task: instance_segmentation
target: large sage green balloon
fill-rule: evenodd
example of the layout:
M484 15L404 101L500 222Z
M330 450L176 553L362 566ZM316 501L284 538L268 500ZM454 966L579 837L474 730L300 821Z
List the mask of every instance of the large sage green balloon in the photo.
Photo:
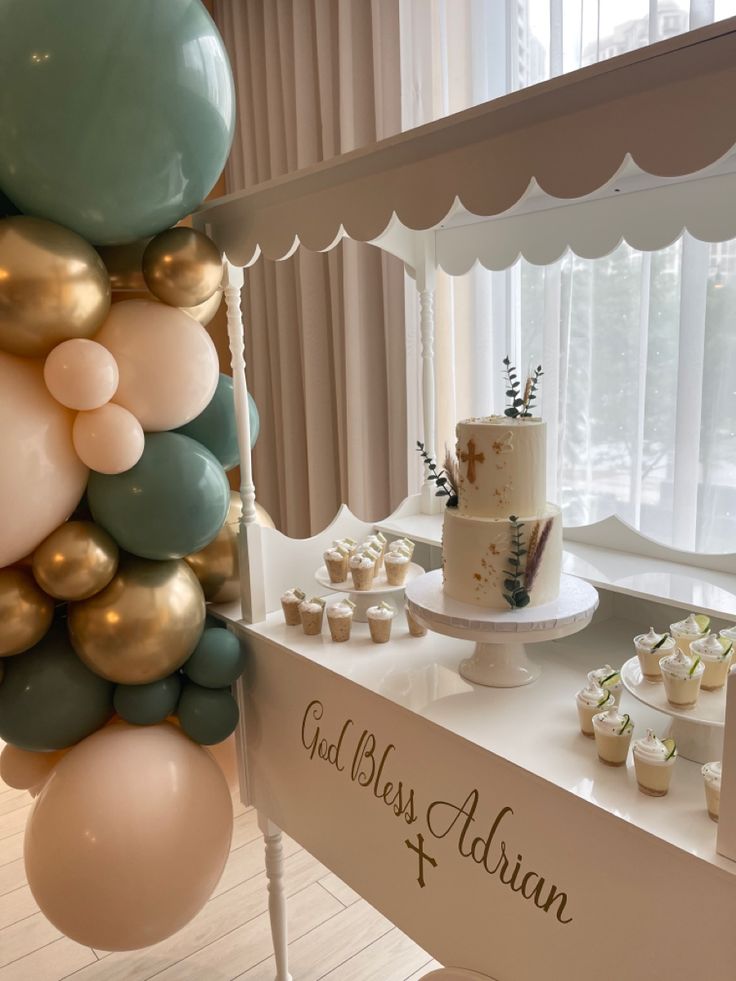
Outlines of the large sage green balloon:
M195 649L182 668L185 675L199 686L214 689L222 689L234 683L243 672L246 660L245 652L241 647L240 640L227 630L215 629L205 629Z
M177 710L177 714L183 731L194 741L203 745L214 745L221 742L234 732L239 718L238 706L229 689L212 690L190 682L183 687Z
M194 209L210 191L223 169L233 139L235 102L232 75L223 42L211 18L199 0L73 0L2 0L0 7L0 187L23 213L46 218L71 228L95 244L120 243L164 230Z
M225 472L215 457L203 446L187 436L172 432L147 433L142 457L136 465L123 473L112 475L91 472L87 490L87 499L94 520L106 530L122 549L140 557L157 560L176 559L202 549L213 540L223 525L229 509L230 491Z
M71 647L64 624L58 624L29 652L4 659L5 674L0 686L0 739L19 748L32 751L49 751L63 749L75 744L101 727L112 714L113 685L95 674L82 663Z
M239 455L232 378L221 372L215 393L207 407L193 420L175 431L189 436L207 447L217 457L226 472L239 464ZM254 447L259 434L260 422L258 410L252 396L248 392L250 431L250 446Z
M181 682L177 673L156 681L141 685L118 685L115 690L114 699L114 709L127 722L138 725L152 725L162 722L175 711L181 691Z

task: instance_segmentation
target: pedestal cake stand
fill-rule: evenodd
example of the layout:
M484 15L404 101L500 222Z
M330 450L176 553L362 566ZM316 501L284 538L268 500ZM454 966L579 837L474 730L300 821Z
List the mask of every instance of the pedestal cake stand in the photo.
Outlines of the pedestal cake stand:
M383 567L374 580L372 587L366 590L356 590L351 579L339 583L334 583L330 581L329 573L323 564L314 575L319 584L334 592L344 592L349 594L349 598L355 605L353 619L357 622L366 622L367 618L366 613L367 609L383 600L391 603L399 613L404 603L404 592L406 583L424 575L424 569L416 563L410 563L404 586L397 586L387 583L385 571Z
M461 662L459 670L462 677L471 682L485 686L506 688L527 685L539 676L540 668L528 659L525 645L565 637L584 629L589 623L598 605L598 592L589 584L572 576L562 575L560 593L555 601L544 605L504 611L488 610L473 604L461 603L446 596L443 590L441 570L436 570L412 581L406 588L407 604L412 614L434 632L477 642L473 656Z
M673 707L667 700L663 683L649 680L643 677L638 657L634 656L623 665L620 674L624 686L632 696L646 705L671 717L671 722L668 734L675 739L679 755L693 762L703 763L722 759L724 723L726 700L726 687L710 692L701 689L696 705L689 709Z

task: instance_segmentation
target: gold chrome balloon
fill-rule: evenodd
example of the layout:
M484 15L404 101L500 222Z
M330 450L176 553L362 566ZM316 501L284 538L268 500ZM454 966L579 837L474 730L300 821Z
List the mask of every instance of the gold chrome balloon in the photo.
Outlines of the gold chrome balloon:
M204 625L205 603L202 589L192 571L183 560L155 561L126 557L109 585L101 592L87 600L69 605L69 629L72 645L83 662L99 676L117 683L132 685L149 683L165 677L175 671L188 659L199 639Z
M38 587L29 571L17 568L0 569L0 658L24 652L40 641L50 628L54 610L53 600Z
M46 593L59 599L78 601L91 597L107 586L114 576L118 566L118 547L112 538L100 527L92 522L84 521L68 521L57 529L36 548L33 557L33 576Z
M112 291L121 290L147 291L146 285L143 277L142 266L142 259L144 251L151 240L150 236L124 244L105 246L97 246L97 250L101 257L109 274Z
M153 238L144 251L142 265L144 279L149 289L157 298L170 305L181 307L193 307L203 303L210 298L220 285L222 278L222 256L214 242L202 233L192 228L180 226L162 232Z
M27 216L12 216L0 220L0 349L12 354L28 357L44 357L61 341L76 337L90 338L96 333L107 315L110 305L110 283L104 264L95 249L76 233L49 221Z
M240 597L239 565L239 546L238 541L239 525L242 512L242 502L238 492L231 491L229 511L224 525L214 540L201 551L186 556L184 560L192 568L200 583L207 601L217 603L232 602ZM274 523L266 510L256 503L256 522L263 527L274 528Z

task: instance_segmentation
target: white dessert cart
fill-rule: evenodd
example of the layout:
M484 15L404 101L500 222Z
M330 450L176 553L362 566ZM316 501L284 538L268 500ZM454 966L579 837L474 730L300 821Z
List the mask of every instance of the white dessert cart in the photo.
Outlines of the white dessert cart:
M638 793L632 770L599 765L592 743L577 731L574 695L589 668L624 662L641 625L670 623L675 609L709 611L716 627L736 622L736 556L697 556L659 547L612 518L592 527L566 530L564 570L599 589L601 605L587 630L536 645L543 667L542 680L512 689L476 687L457 673L469 643L434 633L414 639L397 619L390 644L371 646L365 624L355 624L351 643L338 645L285 626L278 607L283 588L312 578L317 557L331 538L380 530L417 540L417 562L436 568L441 517L427 488L375 527L342 510L328 529L304 542L255 525L240 309L243 270L261 254L280 260L299 246L327 250L346 234L399 255L414 274L420 299L424 442L433 453L433 286L435 269L463 273L478 259L489 268L504 268L522 254L535 263L550 262L569 247L583 256L603 256L624 237L637 248L655 249L671 243L685 228L704 241L736 237L736 112L736 19L592 66L204 207L194 221L220 244L226 256L225 290L242 459L242 603L218 610L249 648L249 664L239 695L243 721L239 730L242 795L263 818L277 980L287 981L285 864L280 850L282 828L443 963L454 967L437 978L524 981L610 977L688 979L702 973L705 944L710 981L731 981L736 959L736 676L729 680L721 819L718 827L706 816L700 767L680 758L669 797L655 800ZM663 715L623 694L638 729L662 727Z

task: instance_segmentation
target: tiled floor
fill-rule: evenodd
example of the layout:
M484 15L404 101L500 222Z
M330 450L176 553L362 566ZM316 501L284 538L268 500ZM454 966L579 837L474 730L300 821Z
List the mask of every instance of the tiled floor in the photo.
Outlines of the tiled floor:
M60 981L64 978L87 981L207 981L274 981L262 844L254 812L235 802L235 830L230 858L217 890L201 913L173 938L142 951L107 955L76 944L61 935L40 913L26 884L22 856L23 829L31 801L25 792L12 790L0 783L0 981ZM298 845L287 838L285 844L287 889L289 901L291 971L295 981L417 981L436 965L430 957Z

